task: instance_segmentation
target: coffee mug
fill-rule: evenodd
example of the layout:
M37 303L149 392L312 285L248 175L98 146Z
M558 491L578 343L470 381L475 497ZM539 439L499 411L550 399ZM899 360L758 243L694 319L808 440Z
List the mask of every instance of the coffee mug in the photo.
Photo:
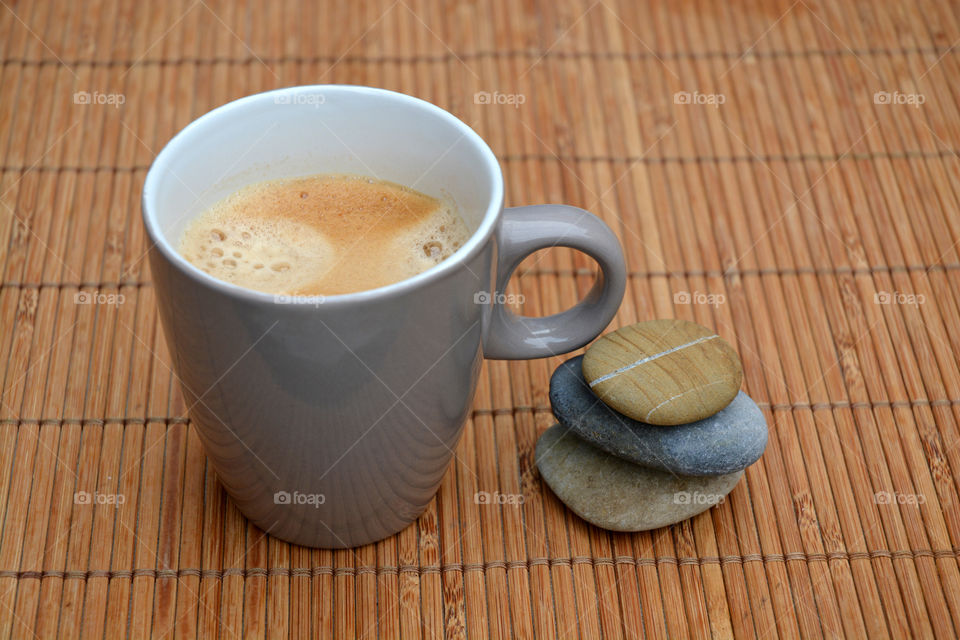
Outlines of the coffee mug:
M597 336L615 315L625 290L624 258L617 238L600 219L579 208L554 204L503 208L503 176L493 152L469 126L435 105L400 93L361 86L321 85L292 87L244 97L209 112L180 131L157 156L146 177L142 198L143 220L151 247L150 263L163 329L188 410L213 469L242 513L268 534L302 545L331 548L353 547L387 537L413 522L427 508L451 460L472 402L482 358L526 359L560 354L579 348ZM416 276L377 289L326 297L276 296L239 287L212 277L182 258L176 247L187 223L217 201L251 182L319 173L356 173L394 182L453 201L473 235L448 259ZM503 293L516 266L533 251L562 245L584 252L599 264L599 276L586 297L569 310L547 317L522 317L509 310Z

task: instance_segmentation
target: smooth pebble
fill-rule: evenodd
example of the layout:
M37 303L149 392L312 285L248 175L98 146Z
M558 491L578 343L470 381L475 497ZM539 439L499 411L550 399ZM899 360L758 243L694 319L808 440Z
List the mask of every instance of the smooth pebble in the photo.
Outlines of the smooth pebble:
M734 349L710 329L689 321L677 319L664 319L633 324L603 336L586 351L582 366L584 376L594 393L608 405L620 413L641 422L659 425L678 425L697 421L717 413L731 402L739 390L742 379L742 365Z
M720 476L706 477L679 476L675 474L645 468L610 455L581 439L563 426L558 424L545 431L538 440L535 453L537 466L543 479L561 501L583 519L601 528L625 532L649 530L677 523L700 513L724 500L743 475L742 471Z

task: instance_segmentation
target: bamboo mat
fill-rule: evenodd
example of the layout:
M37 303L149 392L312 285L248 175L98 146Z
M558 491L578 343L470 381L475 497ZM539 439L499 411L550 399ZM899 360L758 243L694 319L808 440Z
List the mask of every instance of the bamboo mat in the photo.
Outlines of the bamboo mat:
M687 2L613 0L546 2L399 0L393 3L177 0L166 2L5 2L0 6L0 376L0 637L415 637L658 638L713 637L956 637L960 631L960 425L960 103L960 4L930 0ZM562 201L595 211L615 229L627 251L630 285L614 326L675 315L716 328L743 356L746 390L760 403L772 429L767 452L724 503L691 521L631 536L596 529L566 510L540 479L531 457L537 436L553 423L547 396L549 375L561 359L485 363L474 409L438 496L416 524L379 544L339 551L305 549L274 540L242 519L207 464L173 377L157 319L137 201L146 169L164 142L191 120L227 100L274 87L311 83L370 84L414 94L454 112L490 142L506 173L508 205ZM531 257L511 286L530 315L566 309L591 286L595 265L566 249ZM480 491L523 496L522 504L476 504Z

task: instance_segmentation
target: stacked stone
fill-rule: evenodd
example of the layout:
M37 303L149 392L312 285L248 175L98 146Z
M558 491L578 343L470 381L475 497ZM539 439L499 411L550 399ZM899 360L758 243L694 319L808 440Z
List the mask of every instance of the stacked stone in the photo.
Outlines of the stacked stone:
M536 461L542 477L561 501L584 519L600 527L618 531L641 531L665 526L687 519L722 501L742 477L745 468L761 457L769 434L764 416L752 399L740 391L743 367L733 347L710 330L690 321L671 319L637 323L599 338L584 354L562 363L551 377L550 396L553 413L559 422L541 435L536 448Z

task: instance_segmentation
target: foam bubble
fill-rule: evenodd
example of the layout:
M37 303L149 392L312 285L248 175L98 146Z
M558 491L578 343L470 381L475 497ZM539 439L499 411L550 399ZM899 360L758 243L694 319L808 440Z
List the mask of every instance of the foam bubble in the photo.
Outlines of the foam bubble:
M181 253L189 260L215 277L244 287L267 292L283 292L287 289L308 286L334 257L335 251L318 231L292 221L269 221L246 216L234 206L219 206L211 209L191 224L184 235L180 247ZM199 240L215 235L204 231L215 224L220 238L212 242L212 246L200 245ZM285 264L287 269L264 269L264 264ZM297 265L297 270L289 273L283 271L291 271L292 265Z
M425 270L449 258L467 238L468 234L465 225L456 213L454 209L442 202L435 212L419 224L398 235L394 241L394 251L398 254L410 256L406 262L410 265L410 272L403 277L409 277Z
M355 176L320 175L303 178L269 181L250 185L214 205L190 224L180 242L180 252L190 261L217 278L255 290L278 294L327 295L370 289L411 277L450 257L470 235L468 230L452 205L399 185Z

